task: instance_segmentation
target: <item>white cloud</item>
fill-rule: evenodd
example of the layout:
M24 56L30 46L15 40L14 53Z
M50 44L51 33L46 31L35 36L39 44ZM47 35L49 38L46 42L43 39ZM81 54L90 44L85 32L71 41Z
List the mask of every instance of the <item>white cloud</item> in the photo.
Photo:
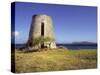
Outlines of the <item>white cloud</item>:
M12 35L16 37L17 36L19 36L19 32L17 31L13 32L12 31Z

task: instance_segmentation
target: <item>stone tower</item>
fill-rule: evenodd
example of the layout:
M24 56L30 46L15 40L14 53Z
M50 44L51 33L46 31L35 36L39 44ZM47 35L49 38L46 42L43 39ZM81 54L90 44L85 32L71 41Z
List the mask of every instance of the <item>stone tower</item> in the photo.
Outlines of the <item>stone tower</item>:
M34 48L32 49L37 48L35 49L42 48L56 48L56 44L55 43L53 29L52 20L50 16L44 14L41 14L37 15L33 15L32 17L32 21L29 34L29 38L27 44L29 48ZM50 40L46 41L43 41L43 43L38 43L36 44L37 41L39 41L39 38L46 38L44 39L48 38Z

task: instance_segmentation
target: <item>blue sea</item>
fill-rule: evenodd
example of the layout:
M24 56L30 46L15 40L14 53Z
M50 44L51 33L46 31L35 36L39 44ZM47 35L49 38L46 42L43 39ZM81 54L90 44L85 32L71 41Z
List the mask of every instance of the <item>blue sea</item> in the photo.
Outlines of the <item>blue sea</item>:
M97 44L56 44L59 48L60 46L70 49L74 49L72 50L77 49L97 49ZM25 47L25 44L17 44L16 43L15 48L20 48Z
M84 44L57 44L57 46L62 46L69 49L97 49L97 44L86 44L88 45Z

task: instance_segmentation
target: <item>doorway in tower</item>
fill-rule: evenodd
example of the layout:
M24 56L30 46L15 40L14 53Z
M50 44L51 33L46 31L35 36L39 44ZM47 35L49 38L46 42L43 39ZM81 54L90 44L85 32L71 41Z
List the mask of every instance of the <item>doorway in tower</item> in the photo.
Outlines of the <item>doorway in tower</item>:
M42 22L41 25L41 36L44 37L44 22ZM41 46L41 48L44 48L44 43L42 43Z

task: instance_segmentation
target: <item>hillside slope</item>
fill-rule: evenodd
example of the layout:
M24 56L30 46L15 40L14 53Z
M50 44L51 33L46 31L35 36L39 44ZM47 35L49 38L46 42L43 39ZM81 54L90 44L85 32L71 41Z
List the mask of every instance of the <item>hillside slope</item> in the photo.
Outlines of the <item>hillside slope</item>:
M31 72L36 72L51 71L66 70L84 69L95 68L97 67L97 54L96 50L73 50L57 49L51 49L53 50L49 50L45 51L45 50L38 52L25 52L16 50L15 55L16 73Z

